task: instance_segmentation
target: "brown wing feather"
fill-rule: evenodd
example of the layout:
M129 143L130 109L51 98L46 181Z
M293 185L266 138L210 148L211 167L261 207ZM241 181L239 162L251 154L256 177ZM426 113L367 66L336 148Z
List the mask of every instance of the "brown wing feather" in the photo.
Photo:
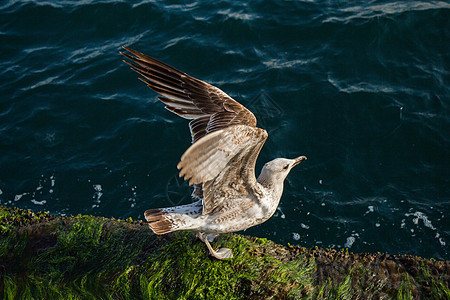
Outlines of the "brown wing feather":
M254 169L257 158L262 147L268 136L265 130L253 127L242 125L237 125L216 131L207 135L194 144L184 153L178 166L180 173L191 184L198 184L203 183L203 214L207 214L220 207L226 198L244 197L251 193L256 193L257 191L247 189L257 187Z
M255 116L247 109L218 88L195 78L151 57L128 48L122 47L130 53L120 52L131 61L124 61L131 66L131 68L142 76L141 80L143 81L152 89L163 96L158 99L166 105L168 110L184 118L199 121L190 123L190 127L193 143L202 137L211 132L233 125L244 125L255 127L257 122ZM200 123L207 126L192 126Z
M119 52L131 61L124 61L130 65L132 69L142 76L140 79L156 92L163 96L158 99L165 104L167 109L181 117L192 120L189 125L193 143L209 133L234 125L244 125L256 127L257 122L255 116L247 109L218 88L195 78L164 63L146 55L131 49L122 47L130 53ZM194 188L193 196L203 199L202 186L195 183Z
M257 188L255 173L255 167L257 158L268 136L267 132L262 129L256 128L256 132L252 132L252 142L246 145L246 149L237 154L214 180L203 183L203 214L206 214L218 209L218 210L227 209L228 204L225 200L235 198L244 197L250 194L258 194L261 192Z

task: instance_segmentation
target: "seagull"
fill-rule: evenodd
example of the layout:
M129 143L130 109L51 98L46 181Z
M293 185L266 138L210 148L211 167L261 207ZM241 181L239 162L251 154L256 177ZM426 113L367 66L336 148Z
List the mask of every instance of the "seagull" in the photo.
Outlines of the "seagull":
M268 220L276 211L283 192L283 183L292 168L307 159L304 155L293 159L277 158L265 164L258 178L255 175L255 164L261 149L268 137L266 130L256 127L257 121L252 112L218 88L178 70L156 59L123 46L124 52L119 52L127 58L124 62L140 75L140 79L151 89L160 94L159 100L166 105L166 109L183 118L190 120L189 127L193 144L184 152L177 167L180 171L179 176L189 181L189 185L195 186L192 195L196 202L189 204L172 207L146 210L144 215L154 233L160 235L180 230L189 230L197 232L197 237L206 244L211 256L218 259L228 259L233 257L232 250L228 248L214 250L210 243L220 234L245 230Z

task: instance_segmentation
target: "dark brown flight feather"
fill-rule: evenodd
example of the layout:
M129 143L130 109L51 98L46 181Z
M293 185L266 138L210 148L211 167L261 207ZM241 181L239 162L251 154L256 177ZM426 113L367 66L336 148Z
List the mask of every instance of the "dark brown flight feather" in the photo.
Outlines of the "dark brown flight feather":
M163 96L158 99L165 104L167 109L184 118L193 120L189 123L193 143L208 133L233 125L244 125L255 127L257 122L255 116L247 109L218 88L195 78L168 65L146 55L125 47L122 47L133 55L122 52L120 53L132 61L124 61L131 66L131 68L142 76L141 80L145 82L148 86L156 92Z

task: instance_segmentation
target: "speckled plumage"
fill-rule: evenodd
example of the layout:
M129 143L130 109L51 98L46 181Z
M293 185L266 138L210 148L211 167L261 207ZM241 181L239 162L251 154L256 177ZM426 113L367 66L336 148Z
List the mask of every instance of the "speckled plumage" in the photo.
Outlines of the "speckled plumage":
M240 231L264 222L272 216L278 206L283 190L283 183L291 168L307 158L303 156L293 159L278 158L265 165L257 180L255 176L255 166L258 155L268 136L266 131L256 127L256 118L249 110L216 87L188 75L155 59L133 50L124 47L129 53L121 53L131 61L124 61L142 76L141 80L162 96L158 98L165 104L168 110L184 118L191 120L189 124L193 143L182 156L178 166L180 173L194 188L193 197L201 199L191 204L168 208L146 210L145 215L151 229L158 235L178 230L191 230L199 232L199 238L205 242L212 256L220 259L233 257L230 249L213 250L208 241L208 235Z

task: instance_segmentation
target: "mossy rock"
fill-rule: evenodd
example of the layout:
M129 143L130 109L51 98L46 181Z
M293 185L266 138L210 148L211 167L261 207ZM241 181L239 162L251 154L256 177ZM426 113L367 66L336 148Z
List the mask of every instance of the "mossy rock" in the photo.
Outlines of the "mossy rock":
M57 217L44 213L0 206L0 298L9 299L193 299L386 299L394 298L403 299L423 298L428 299L450 299L449 282L450 261L439 261L410 256L401 256L382 254L354 254L346 250L340 251L279 245L264 239L231 234L223 235L213 246L232 248L235 257L230 260L219 261L210 257L205 246L191 232L179 232L162 236L153 235L143 221L119 220L90 216Z

